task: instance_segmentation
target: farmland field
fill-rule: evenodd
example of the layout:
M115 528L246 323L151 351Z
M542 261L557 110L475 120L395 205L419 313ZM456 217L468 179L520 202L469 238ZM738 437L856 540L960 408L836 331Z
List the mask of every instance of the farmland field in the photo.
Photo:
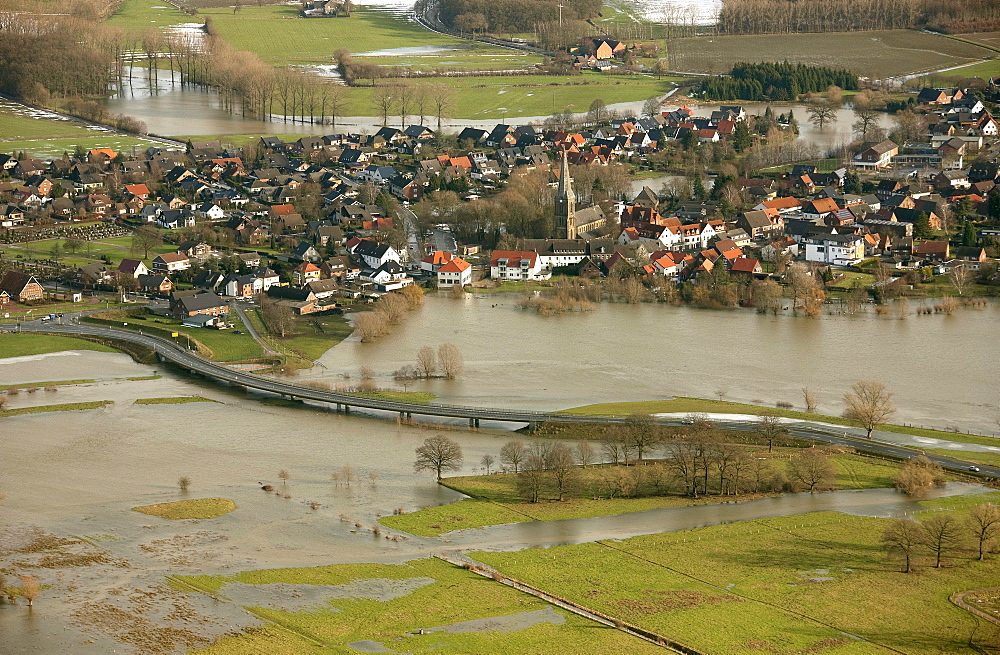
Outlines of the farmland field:
M188 23L203 22L199 17L185 14L166 2L154 0L126 0L119 9L107 20L107 24L128 29L143 30L159 27L159 28Z
M848 68L862 76L881 78L931 71L974 62L994 56L995 52L983 47L928 33L906 30L813 34L753 35L720 36L678 39L671 48L671 69L686 72L719 74L728 72L735 62L787 61Z
M879 542L888 520L825 512L789 517L757 520L686 531L632 538L621 542L605 542L508 553L472 553L473 557L521 580L703 650L721 655L753 652L846 654L891 652L953 654L983 652L977 648L1000 637L998 626L979 622L947 600L953 591L983 587L983 581L995 578L996 561L977 562L968 538L937 570L927 550L922 551L911 574L900 573L899 561L889 560ZM997 500L997 493L928 505L953 510L961 523L970 504ZM613 578L597 575L598 571L616 571ZM704 626L726 626L708 631Z

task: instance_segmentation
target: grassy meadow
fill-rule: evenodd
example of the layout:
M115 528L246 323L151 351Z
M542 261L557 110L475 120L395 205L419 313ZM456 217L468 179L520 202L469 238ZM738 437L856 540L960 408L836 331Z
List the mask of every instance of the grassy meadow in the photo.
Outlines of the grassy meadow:
M975 561L970 540L946 557L944 567L935 570L930 553L922 551L913 574L902 573L898 561L888 559L880 540L889 520L825 512L779 518L757 520L630 539L507 553L471 553L475 558L528 583L700 649L719 655L754 653L812 653L835 655L896 652L951 655L982 652L978 647L1000 639L1000 627L977 620L948 601L951 592L980 588L996 579L996 560ZM952 510L964 522L967 507L980 502L997 502L998 493L952 502L933 502L926 506ZM599 575L600 571L615 571L615 576Z
M112 348L88 340L58 335L22 333L6 333L0 340L0 358L16 357L41 354L71 350L89 350L114 353L120 352Z
M236 509L236 505L232 500L221 498L206 498L202 499L194 499L143 506L133 507L133 511L170 520L201 519L208 519L215 518L229 513Z
M329 585L332 598L314 607L293 611L273 607L247 606L247 610L267 624L246 634L224 637L214 645L194 652L200 655L227 655L237 653L288 654L310 652L319 647L328 652L356 652L365 641L364 648L383 646L395 652L418 653L475 653L485 655L508 653L543 653L557 647L561 652L644 653L663 652L658 647L582 617L552 607L544 601L437 559L424 559L400 565L358 564L248 572L229 577L176 576L175 581L212 594L225 603L226 582L240 582L253 585ZM533 620L514 616L541 610L545 613ZM377 587L377 596L364 590L365 586ZM513 619L504 626L504 617Z

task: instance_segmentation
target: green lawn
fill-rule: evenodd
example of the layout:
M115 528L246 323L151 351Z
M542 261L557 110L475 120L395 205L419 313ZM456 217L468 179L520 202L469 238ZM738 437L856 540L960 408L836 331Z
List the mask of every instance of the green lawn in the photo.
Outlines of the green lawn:
M218 517L229 513L236 509L236 505L232 500L221 498L206 498L156 504L152 505L133 507L132 510L141 513L171 520L196 519L209 519Z
M78 266L98 261L103 256L107 256L111 263L108 267L116 267L124 258L136 258L144 253L132 253L130 249L132 236L128 236L98 241L86 241L80 251L72 255L63 255L59 260L64 264L70 266ZM61 247L64 239L45 239L36 241L14 244L6 244L0 247L6 256L12 259L25 258L50 259L52 247L57 244ZM150 249L148 261L159 254L177 251L175 245L163 244Z
M177 576L177 580L208 591L220 591L224 603L225 583L233 580L255 584L295 584L330 585L332 594L345 589L347 598L334 598L309 610L290 611L270 606L250 606L246 608L268 625L244 635L223 637L217 644L194 652L206 655L225 655L236 653L296 654L313 651L322 644L327 652L358 652L347 645L358 641L373 641L399 653L464 653L482 655L521 653L569 652L639 654L664 652L661 648L563 610L553 609L545 602L504 585L436 559L414 560L404 565L353 564L302 569L282 569L214 579L209 576ZM504 630L499 624L508 615L546 610L547 620L533 625L513 625ZM478 630L435 631L430 634L419 634L426 630L484 618L490 624ZM349 590L356 588L339 586L372 581L382 600ZM388 590L410 581L407 587L392 595Z
M155 0L125 0L117 11L107 20L107 24L127 29L140 30L147 30L154 27L164 27L187 23L204 22L201 17L188 15L180 11L168 3Z
M90 350L115 353L120 351L103 345L82 339L57 335L22 333L8 333L0 337L0 358L15 357L40 354L70 350Z
M614 515L660 508L710 504L752 499L761 496L752 494L737 496L704 496L698 499L677 495L650 495L634 498L598 498L601 477L614 469L609 467L591 467L578 470L578 493L563 501L557 501L555 493L547 489L539 503L523 503L517 491L517 476L513 474L495 474L487 476L468 476L445 478L444 485L472 497L453 504L429 507L413 513L383 517L378 520L387 527L422 536L436 536L454 530L531 521L545 521ZM892 477L899 468L893 463L855 455L840 454L830 456L837 470L835 486L840 489L886 488L892 486ZM650 471L664 466L661 462L629 471L651 475ZM775 459L785 459L795 453L797 449L778 449L774 455Z
M716 655L755 653L818 653L836 655L898 652L953 655L981 652L969 644L997 643L1000 627L978 622L947 600L954 591L979 588L996 579L996 561L972 561L970 549L958 550L942 569L935 569L926 550L918 559L916 573L901 574L898 561L888 561L879 541L889 520L823 512L782 518L749 521L679 532L639 537L617 542L606 542L506 553L472 553L473 557L536 586ZM976 500L994 500L996 493ZM963 498L965 507L975 501Z

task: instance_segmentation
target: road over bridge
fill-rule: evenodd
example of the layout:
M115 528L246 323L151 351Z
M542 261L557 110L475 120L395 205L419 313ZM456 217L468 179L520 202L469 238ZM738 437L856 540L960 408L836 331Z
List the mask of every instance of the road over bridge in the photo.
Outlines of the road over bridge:
M398 414L401 419L408 420L417 415L468 420L470 426L478 427L481 421L535 425L546 423L573 423L624 424L628 419L624 417L584 416L552 412L540 412L469 406L411 403L363 397L308 387L239 371L203 358L165 338L124 330L81 324L61 325L34 321L0 327L4 332L13 330L87 336L125 341L143 346L155 352L160 360L169 362L210 380L273 394L290 399L306 400L330 404L340 411L349 412L352 407ZM875 454L894 458L907 459L922 454L918 449L853 435L847 429L805 421L787 423L789 431L795 437L842 445ZM968 461L944 455L927 454L928 458L946 468L969 473L974 465ZM755 422L744 420L716 420L715 424L723 428L747 431L755 431ZM978 465L978 474L983 477L1000 478L1000 467ZM679 425L685 423L683 419L659 417L656 421L662 425Z

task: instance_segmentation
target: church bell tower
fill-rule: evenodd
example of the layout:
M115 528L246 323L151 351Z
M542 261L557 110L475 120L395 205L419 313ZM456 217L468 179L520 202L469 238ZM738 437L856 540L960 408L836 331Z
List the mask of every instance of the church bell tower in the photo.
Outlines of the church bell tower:
M577 239L575 213L576 215L576 198L572 186L572 181L569 172L567 153L564 149L562 157L561 170L555 197L555 206L556 232L558 238Z

